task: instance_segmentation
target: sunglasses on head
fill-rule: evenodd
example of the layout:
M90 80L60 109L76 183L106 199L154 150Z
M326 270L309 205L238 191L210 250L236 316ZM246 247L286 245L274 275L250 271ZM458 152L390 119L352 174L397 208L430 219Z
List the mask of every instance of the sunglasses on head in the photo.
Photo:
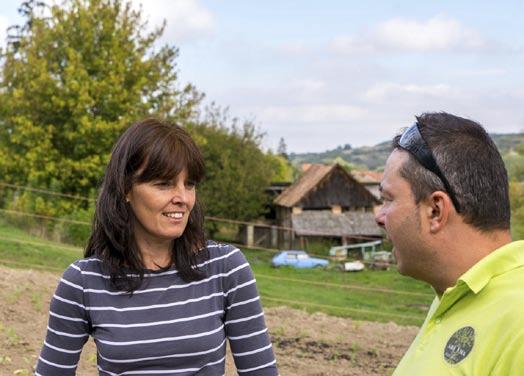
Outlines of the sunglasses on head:
M412 126L407 129L402 135L398 144L399 147L409 152L418 162L421 165L426 169L437 175L442 182L457 212L460 212L460 207L455 194L448 181L440 169L429 147L423 138L419 130L417 121Z

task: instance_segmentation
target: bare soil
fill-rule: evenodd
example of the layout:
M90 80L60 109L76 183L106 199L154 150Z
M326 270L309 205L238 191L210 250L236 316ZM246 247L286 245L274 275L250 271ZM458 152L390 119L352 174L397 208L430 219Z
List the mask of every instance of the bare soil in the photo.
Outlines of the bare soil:
M358 321L347 318L332 317L321 313L310 314L306 312L285 307L265 308L266 320L272 339L279 369L281 375L390 375L416 334L418 328L411 326L400 326L394 323L382 323ZM31 375L45 335L49 302L59 278L57 273L29 270L18 270L0 266L0 375ZM77 370L77 375L97 375L96 366L96 349L91 339L82 353L81 362ZM235 374L232 358L228 356L226 367L226 375Z

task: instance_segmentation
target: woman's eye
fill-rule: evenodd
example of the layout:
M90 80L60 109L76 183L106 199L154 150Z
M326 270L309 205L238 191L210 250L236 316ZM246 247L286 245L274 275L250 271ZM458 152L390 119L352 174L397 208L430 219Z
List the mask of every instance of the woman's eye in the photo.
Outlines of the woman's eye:
M191 189L195 188L196 186L196 182L192 181L189 181L185 183L186 187L186 188Z
M163 187L168 187L170 186L170 182L166 181L157 181L153 183L154 186L162 188Z

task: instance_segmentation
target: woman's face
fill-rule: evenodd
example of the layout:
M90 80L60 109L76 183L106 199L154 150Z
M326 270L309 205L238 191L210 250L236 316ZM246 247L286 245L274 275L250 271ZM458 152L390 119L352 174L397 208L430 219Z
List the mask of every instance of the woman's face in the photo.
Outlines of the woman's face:
M168 181L159 180L144 183L134 184L127 196L127 200L133 211L134 215L134 229L137 242L148 241L146 242L154 243L170 241L181 236L187 225L190 213L195 203L196 197L196 193L195 184L187 179L187 169L183 169L174 180Z

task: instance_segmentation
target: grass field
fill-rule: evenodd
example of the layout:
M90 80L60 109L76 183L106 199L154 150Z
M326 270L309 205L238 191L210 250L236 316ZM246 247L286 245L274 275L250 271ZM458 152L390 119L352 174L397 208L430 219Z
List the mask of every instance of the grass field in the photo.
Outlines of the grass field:
M306 310L310 312L321 311L331 315L341 316L361 320L386 322L391 321L401 324L420 325L433 298L432 290L425 284L400 276L395 270L385 271L365 271L357 273L347 273L320 269L298 270L290 268L271 268L268 263L274 253L262 250L242 249L253 268L264 306L285 305ZM82 257L82 249L41 239L0 221L0 264L18 268L35 268L57 272L61 272L73 261Z

